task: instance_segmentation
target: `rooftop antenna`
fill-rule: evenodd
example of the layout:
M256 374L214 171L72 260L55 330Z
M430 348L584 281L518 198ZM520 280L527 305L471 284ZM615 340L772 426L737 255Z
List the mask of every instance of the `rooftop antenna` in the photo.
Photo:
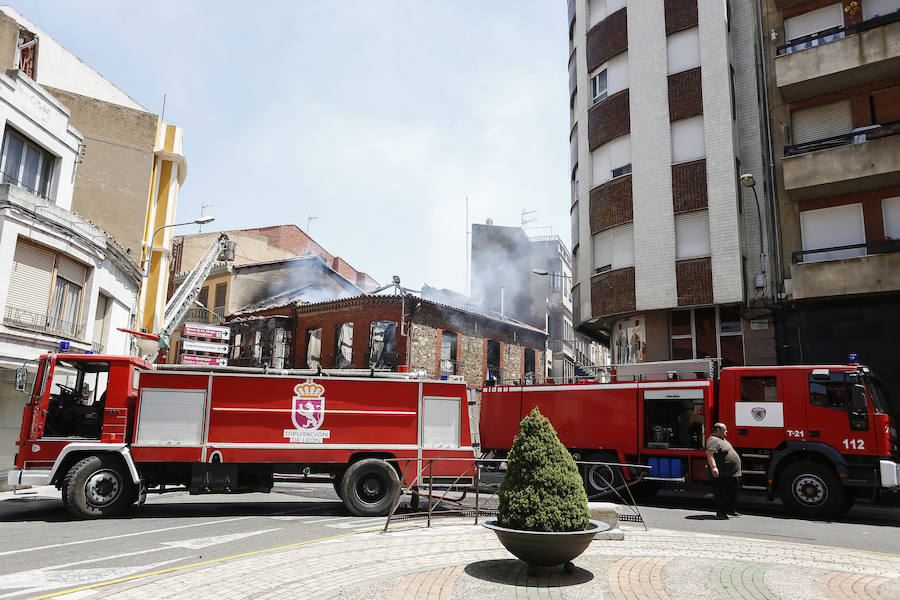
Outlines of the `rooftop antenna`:
M538 217L530 217L528 216L539 212L536 210L527 210L523 208L521 214L521 225L522 229L526 229L529 223L536 221Z
M162 108L160 119L162 121L164 121L165 110L166 106L166 95L164 92Z
M309 215L307 219L307 227L306 232L307 236L309 236L310 226L311 221L319 218L316 216Z
M200 217L204 217L205 208L215 206L211 203L202 203L200 209L201 207ZM198 227L198 233L202 233L202 222Z

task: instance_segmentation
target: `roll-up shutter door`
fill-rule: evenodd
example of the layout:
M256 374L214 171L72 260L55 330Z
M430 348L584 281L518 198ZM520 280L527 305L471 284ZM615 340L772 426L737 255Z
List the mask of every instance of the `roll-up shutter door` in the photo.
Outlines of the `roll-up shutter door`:
M864 243L866 241L863 222L862 204L852 204L800 212L801 233L803 250L816 250ZM854 248L809 254L804 257L804 262L810 262L854 257L866 254L866 248Z
M85 267L74 261L63 256L59 256L57 260L57 275L79 286L83 286L85 281L86 271Z
M841 3L836 3L820 9L808 12L793 18L785 19L784 23L785 33L785 38L790 41L835 27L843 26L843 11Z
M676 214L675 219L676 247L676 259L684 259L710 256L709 219L707 210L700 210L691 212Z
M900 240L900 197L894 197L882 200L884 224L884 232L886 236Z
M612 268L611 230L606 230L593 235L594 269L601 269L604 267Z
M47 249L19 240L16 246L10 279L10 283L7 301L7 307L23 310L38 314L46 314L49 303L53 269L55 258L55 253Z
M850 133L853 129L850 101L842 101L809 108L792 111L793 144L798 144L810 142Z
M612 264L612 268L616 269L633 266L634 260L633 223L628 223L612 229L612 243L613 249Z

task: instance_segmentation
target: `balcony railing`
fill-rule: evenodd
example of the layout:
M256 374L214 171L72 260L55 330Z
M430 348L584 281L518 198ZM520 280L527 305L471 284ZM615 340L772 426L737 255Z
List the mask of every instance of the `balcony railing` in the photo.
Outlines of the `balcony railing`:
M895 122L883 125L875 125L849 133L792 145L784 147L784 156L788 157L857 143L861 143L871 140L900 134L900 122Z
M842 39L847 35L859 33L900 21L900 10L886 15L880 15L859 23L843 26L837 26L798 38L790 40L786 43L777 47L776 55L781 55Z
M804 263L807 256L833 252L843 252L862 249L871 250L877 253L900 252L900 239L891 239L889 238L884 240L816 249L796 251L792 252L792 260L793 264ZM864 255L864 253L838 257L839 258L853 258Z
M50 195L39 191L9 175L2 171L0 171L0 183L7 184L11 184L24 189L33 194L50 202L54 202Z
M4 324L31 330L56 334L71 338L81 338L83 326L52 317L44 313L37 313L13 307L7 306L4 316Z

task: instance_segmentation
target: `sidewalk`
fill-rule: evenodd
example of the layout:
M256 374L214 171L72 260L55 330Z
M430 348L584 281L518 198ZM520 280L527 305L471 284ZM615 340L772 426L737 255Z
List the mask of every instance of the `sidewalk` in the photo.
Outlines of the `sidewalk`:
M536 576L528 578L525 565L511 556L500 544L492 532L478 525L443 522L428 529L422 524L403 524L386 533L374 532L351 534L167 570L69 594L69 598L161 599L178 598L228 600L289 598L293 599L388 600L436 600L545 598L598 599L702 599L869 600L900 600L900 556L800 544L661 530L626 529L625 541L595 540L584 554L575 560L576 571L569 575L560 568L541 569Z

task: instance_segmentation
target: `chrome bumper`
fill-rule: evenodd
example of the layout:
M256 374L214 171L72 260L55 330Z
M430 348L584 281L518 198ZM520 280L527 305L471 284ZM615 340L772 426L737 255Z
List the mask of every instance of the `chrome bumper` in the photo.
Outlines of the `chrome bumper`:
M890 460L881 459L879 462L880 464L880 473L881 487L892 488L900 487L900 463Z
M22 470L14 469L7 472L7 481L8 485L17 487L26 486L49 485L51 478L51 470Z

